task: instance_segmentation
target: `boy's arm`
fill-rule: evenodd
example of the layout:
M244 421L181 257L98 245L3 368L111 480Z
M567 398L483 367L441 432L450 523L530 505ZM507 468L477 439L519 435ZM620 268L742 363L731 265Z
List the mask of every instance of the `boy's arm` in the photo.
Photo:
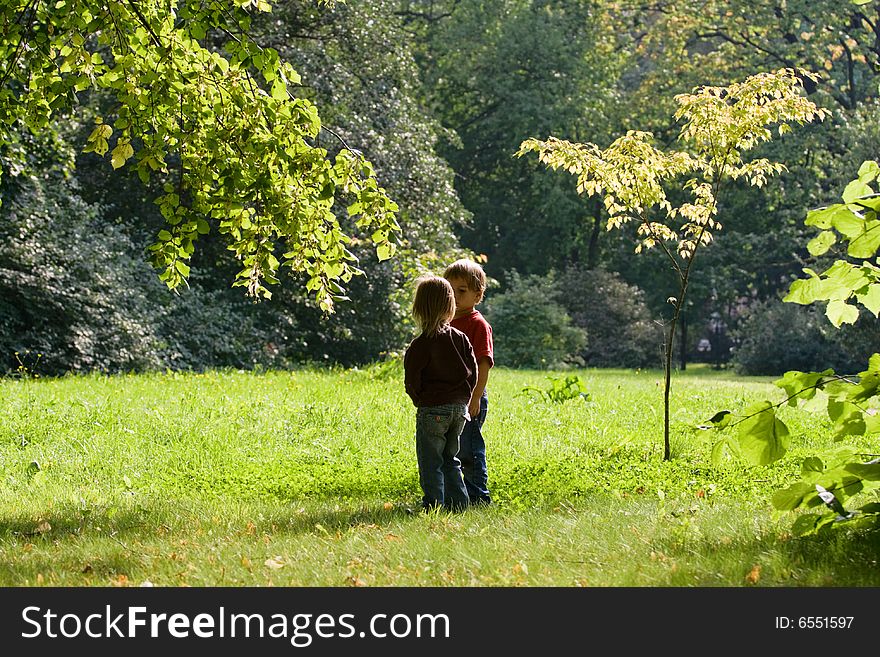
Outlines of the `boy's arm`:
M471 399L469 405L469 414L471 418L476 418L480 412L480 400L487 384L492 363L488 356L484 356L477 359L477 381L472 393Z

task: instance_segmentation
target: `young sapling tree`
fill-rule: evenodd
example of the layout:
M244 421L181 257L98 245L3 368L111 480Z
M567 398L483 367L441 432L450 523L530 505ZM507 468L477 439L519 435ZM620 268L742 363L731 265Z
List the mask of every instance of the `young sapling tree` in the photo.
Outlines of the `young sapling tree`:
M682 150L662 150L655 146L651 132L629 131L604 150L592 143L574 143L550 136L547 140L525 139L516 156L536 151L541 162L553 169L563 169L576 176L578 193L603 198L608 231L634 222L638 239L636 253L655 247L661 248L676 275L678 290L667 299L672 306L671 317L665 325L664 356L664 460L670 459L670 390L674 340L698 251L712 242L715 234L723 228L718 216L718 196L725 184L738 179L761 188L771 176L786 170L785 165L762 157L746 162L743 154L775 136L789 132L793 124L804 125L830 114L810 101L803 92L803 79L816 80L815 74L788 68L760 73L725 87L703 86L675 97L678 107L674 119L684 122L677 137ZM675 207L669 199L669 187L685 193L689 200Z

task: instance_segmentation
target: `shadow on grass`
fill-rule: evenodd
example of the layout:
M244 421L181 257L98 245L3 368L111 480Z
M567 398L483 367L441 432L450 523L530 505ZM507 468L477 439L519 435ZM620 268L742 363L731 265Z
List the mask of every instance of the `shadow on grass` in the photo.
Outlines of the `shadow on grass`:
M105 535L112 538L132 537L150 540L172 533L197 533L201 529L218 529L218 525L225 526L231 532L259 533L265 531L276 533L314 533L318 525L328 531L368 524L382 525L421 515L421 509L398 504L386 509L381 502L375 505L335 504L328 500L324 509L312 502L311 509L299 508L294 504L287 506L263 506L258 501L232 511L226 510L221 519L209 503L203 506L193 502L178 506L167 504L145 505L127 509L95 509L86 513L74 506L55 508L40 515L31 514L0 517L0 537L33 543Z
M705 564L725 568L729 573L741 569L743 586L772 587L880 587L880 570L877 566L880 558L880 531L852 531L842 530L820 535L793 537L786 534L765 533L753 539L734 538L725 543L717 540L683 544L673 539L659 539L655 543L671 560L693 561L695 554L704 555L702 567L696 568L703 574L695 574L694 570L684 569L671 585L716 586L717 582L712 581Z
M264 545L263 537L335 534L359 526L384 527L417 517L422 513L398 504L387 509L381 501L375 505L350 503L346 505L332 500L312 502L309 510L293 505L251 503L234 507L225 505L221 511L212 501L202 504L189 500L185 504L159 503L128 508L93 509L85 513L75 505L59 506L38 515L32 512L0 517L0 586L27 586L52 585L58 576L74 580L73 586L139 585L128 581L127 572L152 572L159 563L165 568L180 555L180 578L185 579L187 563L194 555L183 557L191 547L209 554L211 542L240 542L243 546ZM222 576L215 585L223 586Z

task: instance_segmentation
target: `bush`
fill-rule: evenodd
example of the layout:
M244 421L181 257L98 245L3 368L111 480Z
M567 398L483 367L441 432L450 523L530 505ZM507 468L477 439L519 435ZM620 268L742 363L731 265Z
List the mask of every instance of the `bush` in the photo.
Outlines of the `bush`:
M737 343L732 360L735 369L739 374L758 375L780 375L790 370L807 371L820 371L830 367L839 373L855 373L863 370L867 364L868 357L880 343L880 325L872 315L865 313L854 326L845 325L836 330L818 306L802 306L773 298L755 305L748 313L734 334Z
M573 325L563 306L559 302L560 290L552 275L520 277L516 271L509 272L507 289L487 303L486 316L493 329L495 344L495 360L498 365L517 368L552 369L563 368L572 364L581 364L578 355L585 347L587 340L586 331Z
M562 303L576 326L583 328L589 336L589 342L579 353L585 365L596 367L660 367L663 339L661 329L651 318L650 312L644 300L644 292L636 286L628 284L616 273L599 268L591 269L575 265L565 270L559 278Z

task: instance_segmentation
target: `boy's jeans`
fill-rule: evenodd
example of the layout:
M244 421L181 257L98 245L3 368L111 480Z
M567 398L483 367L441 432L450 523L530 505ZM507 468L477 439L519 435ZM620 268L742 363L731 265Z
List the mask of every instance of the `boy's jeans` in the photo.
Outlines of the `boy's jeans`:
M466 507L469 500L462 477L461 464L456 456L459 450L459 437L465 421L466 406L462 404L449 404L445 405L418 408L416 424L416 448L421 488L424 494L423 505L426 509L442 505L450 509L459 510Z
M488 397L485 390L480 400L480 410L479 415L466 422L463 430L459 439L460 447L458 457L460 461L470 504L487 504L491 502L488 487L488 480L485 444L481 430L487 415Z

